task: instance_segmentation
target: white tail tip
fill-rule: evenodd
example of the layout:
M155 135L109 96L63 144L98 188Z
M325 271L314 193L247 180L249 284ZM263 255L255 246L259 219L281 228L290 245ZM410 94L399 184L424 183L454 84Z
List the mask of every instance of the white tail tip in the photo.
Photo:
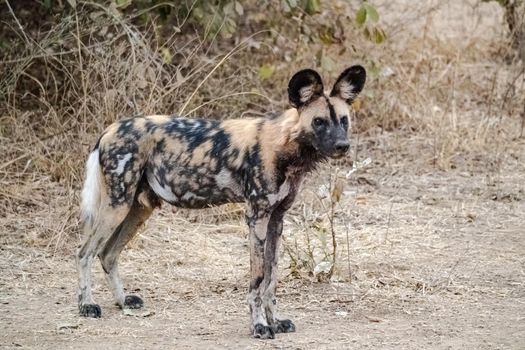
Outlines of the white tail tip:
M84 185L81 194L81 221L86 224L92 225L95 221L99 210L100 204L101 192L102 176L99 158L99 150L97 149L90 154L86 164L86 175Z

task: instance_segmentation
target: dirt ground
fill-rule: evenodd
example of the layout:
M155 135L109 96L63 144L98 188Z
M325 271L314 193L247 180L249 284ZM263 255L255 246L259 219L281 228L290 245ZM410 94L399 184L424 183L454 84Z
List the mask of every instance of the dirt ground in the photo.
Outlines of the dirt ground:
M262 341L250 338L246 301L249 262L245 227L239 215L218 221L212 213L201 213L198 220L180 217L165 208L150 220L141 236L123 253L121 269L126 285L145 300L146 309L127 316L114 305L99 266L95 270L95 296L104 311L101 320L78 317L75 298L76 278L72 248L39 247L23 238L41 230L40 220L53 213L54 199L46 212L25 217L7 217L6 230L1 229L0 280L1 347L13 348L65 349L102 348L242 348L340 349L345 348L418 349L523 349L525 345L525 180L525 139L517 139L510 144L498 168L487 166L489 159L474 159L449 172L441 172L427 165L432 149L421 144L419 139L398 132L372 135L360 141L359 155L373 158L372 165L359 171L347 186L341 208L351 220L349 257L340 243L337 278L330 283L320 283L311 278L293 279L289 273L290 260L283 254L279 299L281 311L296 322L297 333L277 335L275 340ZM314 174L307 184L300 202L309 201L308 194L327 178L325 168ZM286 219L285 236L300 234L292 223L298 204ZM25 230L25 236L13 233L16 228ZM393 147L400 138L405 138L402 146ZM347 278L349 262L354 277ZM344 233L338 232L338 238L344 242Z

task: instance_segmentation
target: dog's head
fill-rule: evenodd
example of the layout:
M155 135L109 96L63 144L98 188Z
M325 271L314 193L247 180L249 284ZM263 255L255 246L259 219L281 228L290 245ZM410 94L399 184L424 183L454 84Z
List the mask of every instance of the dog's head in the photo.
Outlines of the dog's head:
M309 69L302 70L296 73L291 79L288 86L289 101L292 107L296 108L299 115L298 124L294 127L295 139L302 144L310 146L323 156L338 158L344 156L348 151L350 147L349 137L350 123L349 107L363 88L366 78L366 71L362 66L356 65L343 71L336 81L330 93L325 93L321 77L316 71Z

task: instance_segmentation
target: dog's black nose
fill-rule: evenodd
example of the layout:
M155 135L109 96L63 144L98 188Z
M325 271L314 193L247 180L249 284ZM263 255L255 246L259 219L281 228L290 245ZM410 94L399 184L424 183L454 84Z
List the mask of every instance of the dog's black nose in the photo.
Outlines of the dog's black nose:
M345 141L340 141L335 144L335 150L339 153L345 153L349 150L350 146L349 142Z

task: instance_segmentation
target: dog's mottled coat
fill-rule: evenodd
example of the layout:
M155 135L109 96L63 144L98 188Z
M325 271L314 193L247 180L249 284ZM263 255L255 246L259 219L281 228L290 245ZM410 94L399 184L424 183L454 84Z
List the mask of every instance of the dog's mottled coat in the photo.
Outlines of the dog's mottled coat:
M305 176L321 161L327 158L344 156L349 148L349 106L363 87L366 77L365 70L360 66L352 66L339 76L330 94L325 94L320 76L314 70L303 70L293 76L288 85L289 100L293 108L274 118L235 119L220 121L205 119L191 119L160 115L126 119L113 124L106 129L91 153L87 163L86 179L82 193L81 218L86 238L78 252L79 284L79 311L84 316L101 317L101 309L92 299L90 273L93 258L98 255L118 305L123 308L138 308L144 304L139 297L125 294L118 272L117 261L122 250L153 211L162 202L185 208L201 208L233 202L246 202L246 221L249 227L251 276L248 299L251 315L251 329L254 337L273 338L275 333L295 331L295 325L289 320L279 318L276 311L277 260L284 215L293 203Z

